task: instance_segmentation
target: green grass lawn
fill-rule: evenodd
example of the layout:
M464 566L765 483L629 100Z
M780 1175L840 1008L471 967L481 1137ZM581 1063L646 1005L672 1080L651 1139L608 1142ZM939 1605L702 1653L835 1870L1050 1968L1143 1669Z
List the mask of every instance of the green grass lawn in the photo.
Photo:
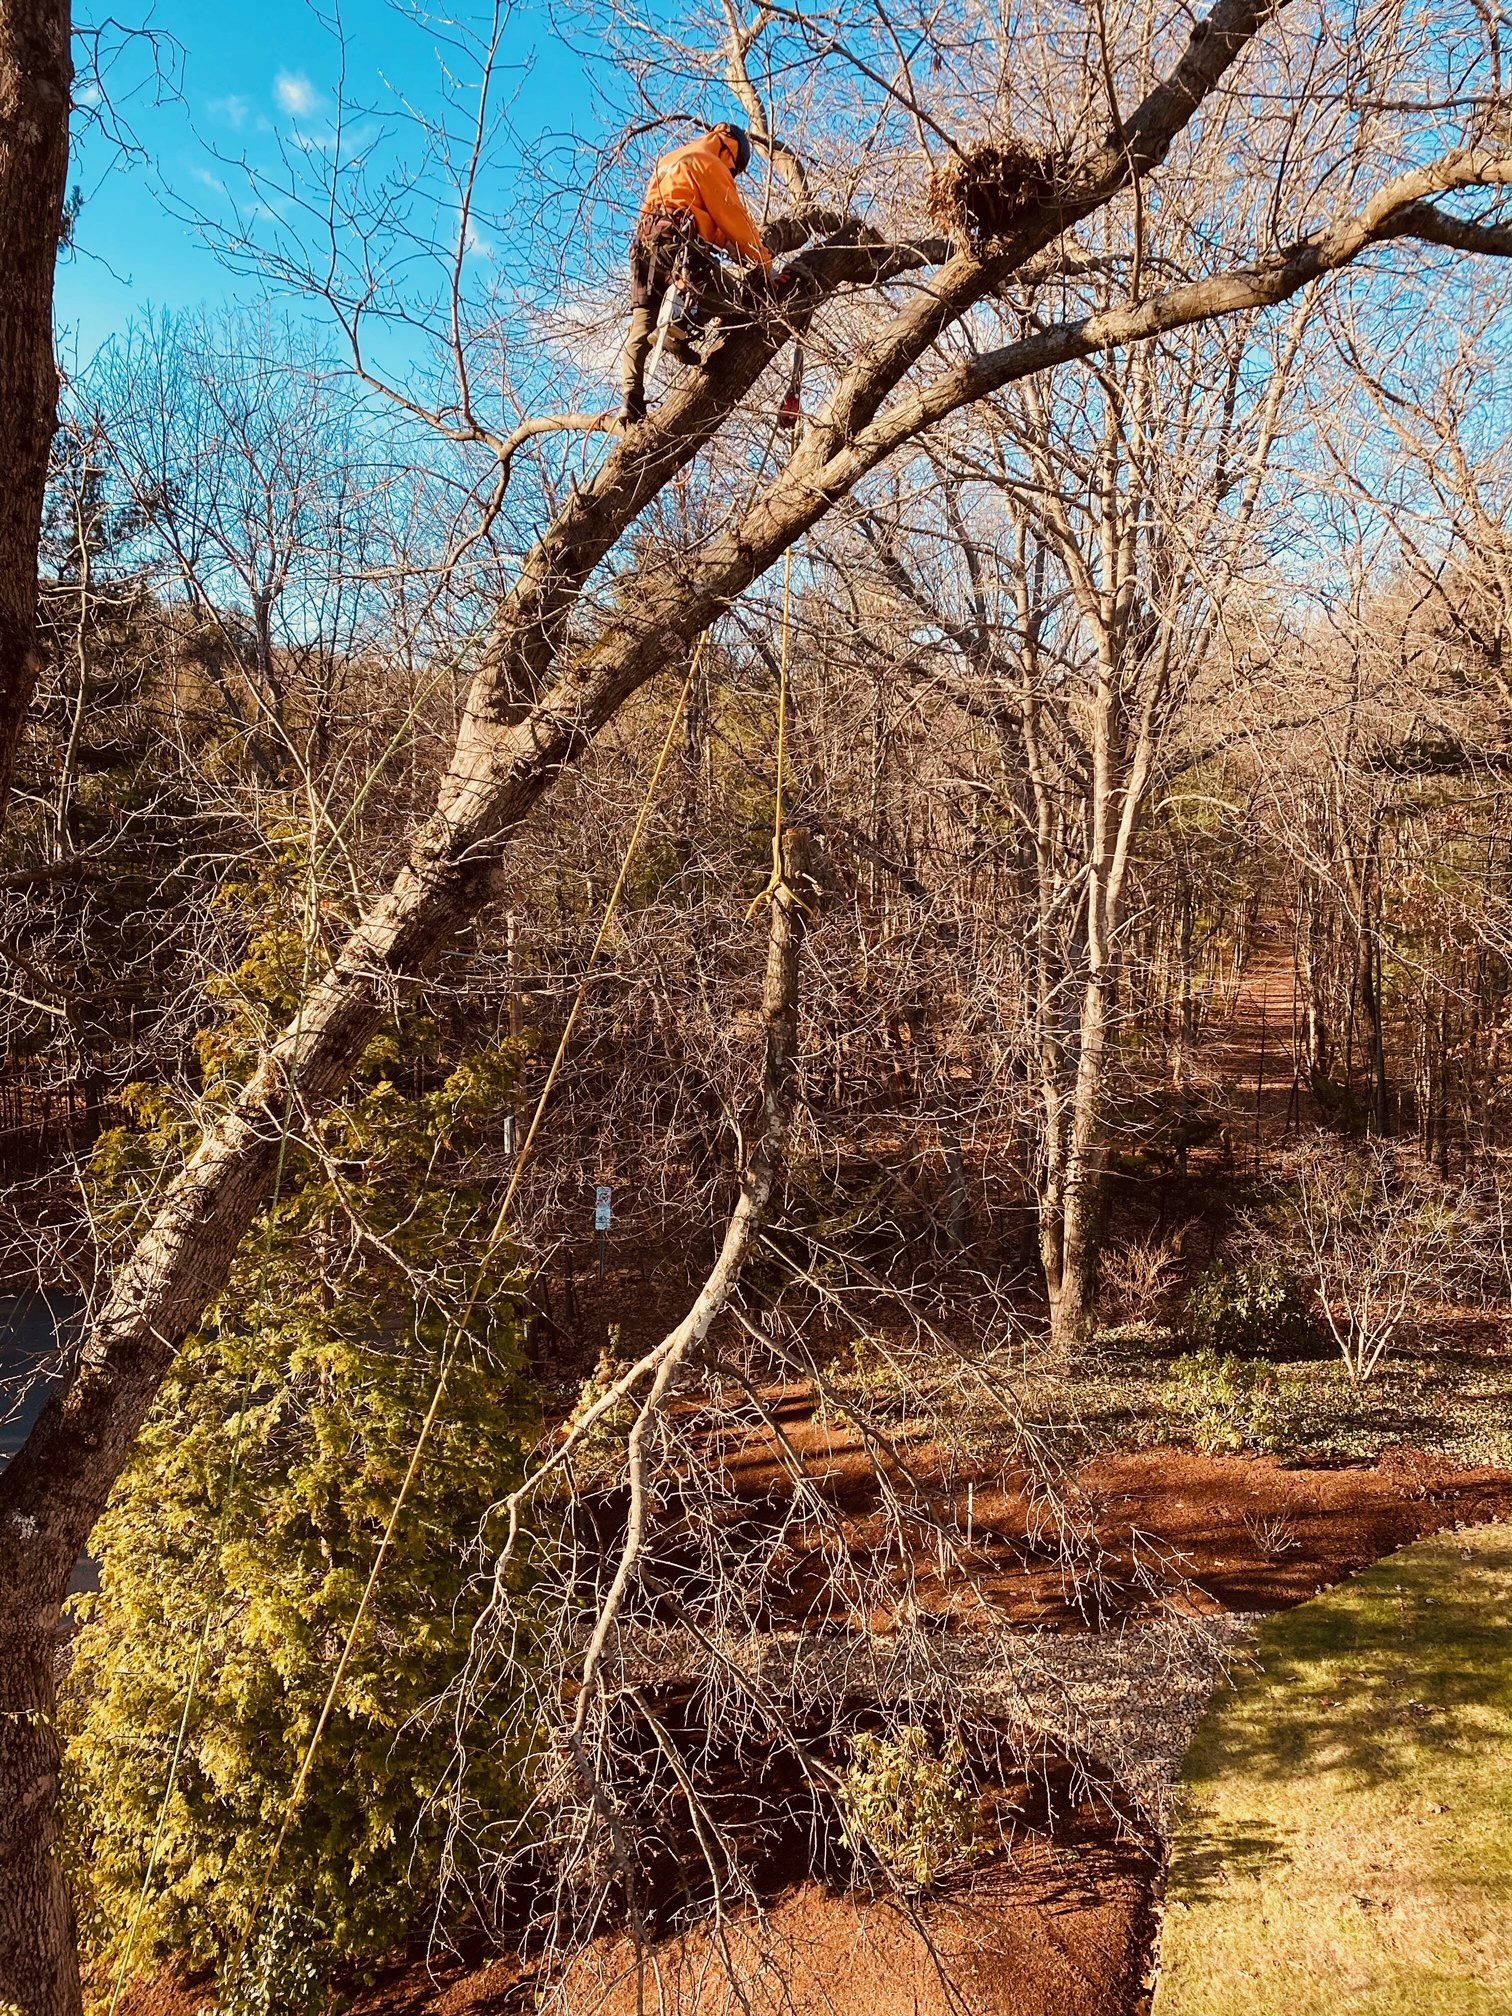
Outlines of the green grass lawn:
M1435 1537L1404 1549L1325 1596L1265 1621L1256 1650L1260 1668L1215 1698L1190 1748L1176 1826L1154 2016L1508 2016L1509 2005L1508 1682L1509 1528L1497 1526Z

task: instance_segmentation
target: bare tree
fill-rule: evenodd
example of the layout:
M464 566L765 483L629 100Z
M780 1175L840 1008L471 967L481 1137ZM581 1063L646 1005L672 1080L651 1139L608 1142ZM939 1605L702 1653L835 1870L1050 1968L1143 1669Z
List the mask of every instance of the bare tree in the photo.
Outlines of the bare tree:
M1037 1188L1041 1253L1055 1336L1069 1343L1084 1335L1095 1310L1108 1085L1126 993L1131 881L1149 806L1193 760L1193 738L1180 733L1226 626L1237 624L1271 446L1297 376L1306 302L1273 337L1247 317L1193 330L1178 344L1150 343L1083 374L1044 374L941 450L935 565L915 566L893 538L879 541L882 573L933 642L910 656L919 687L990 725L986 776L971 779L1011 824L1020 884L1025 1052L1040 1102ZM1179 225L1153 240L1150 255L1180 262ZM905 509L918 548L922 500L912 494Z
M1353 1148L1321 1134L1301 1143L1288 1158L1270 1231L1270 1241L1311 1272L1322 1317L1352 1380L1367 1380L1408 1327L1413 1307L1450 1285L1455 1270L1466 1271L1475 1225L1468 1197L1453 1192L1392 1144L1373 1140Z
M390 995L458 939L499 888L513 838L532 808L635 693L687 650L785 552L883 464L962 409L1055 367L1289 298L1386 240L1418 235L1473 251L1502 249L1498 235L1441 207L1444 192L1505 183L1507 160L1465 131L1427 162L1397 170L1389 144L1361 156L1348 118L1319 143L1341 149L1323 223L1310 228L1299 213L1282 242L1232 248L1232 265L1146 290L1104 307L1069 299L1064 319L1003 328L992 304L1076 225L1131 197L1174 153L1193 120L1227 122L1242 175L1295 158L1262 119L1252 133L1245 73L1225 82L1283 10L1279 0L1222 0L1182 46L1179 24L1130 24L1135 47L1161 50L1165 71L1109 129L1090 93L1066 151L1009 199L996 227L946 242L888 236L858 217L798 254L780 315L754 302L750 320L581 482L563 467L551 486L548 528L529 545L495 608L445 780L400 872L345 942L320 948L326 962L296 1014L227 1109L214 1119L91 1323L76 1371L0 1481L0 1543L7 1593L0 1619L0 1787L16 1822L1 1844L0 1878L19 1915L0 1954L0 1989L41 2016L75 2016L79 1995L63 1888L53 1855L52 1631L69 1575L176 1348L218 1288L271 1180L285 1110L316 1114L341 1088ZM821 407L783 469L753 446L752 395L781 348L833 316L837 356ZM576 438L606 426L604 415L531 416L507 428L481 414L469 345L454 314L456 380L449 403L410 402L461 447L494 455L496 514L522 450L558 434ZM323 288L360 346L373 291L390 284L370 262L352 296L339 260ZM657 516L698 462L701 493L680 525ZM1323 186L1322 164L1305 150L1299 185ZM853 78L857 52L840 48L834 75ZM470 218L463 201L455 273Z

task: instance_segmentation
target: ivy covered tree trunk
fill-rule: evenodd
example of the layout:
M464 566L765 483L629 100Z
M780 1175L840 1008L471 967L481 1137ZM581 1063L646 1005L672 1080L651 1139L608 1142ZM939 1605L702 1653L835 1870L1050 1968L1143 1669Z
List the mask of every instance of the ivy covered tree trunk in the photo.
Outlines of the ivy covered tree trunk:
M70 10L65 0L0 0L0 473L0 792L0 822L4 818L17 742L24 722L36 672L37 557L50 444L56 421L58 380L53 351L52 292L57 251L63 226L71 79Z

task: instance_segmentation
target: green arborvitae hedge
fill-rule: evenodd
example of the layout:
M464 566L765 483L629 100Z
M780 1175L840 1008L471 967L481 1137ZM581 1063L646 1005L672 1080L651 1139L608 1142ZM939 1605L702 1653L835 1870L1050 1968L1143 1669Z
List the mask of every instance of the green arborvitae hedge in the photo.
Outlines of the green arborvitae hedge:
M469 1585L491 1506L515 1484L535 1420L522 1366L513 1256L485 1251L496 1202L472 1173L509 1095L517 1064L507 1049L446 1064L435 1027L418 1014L371 1044L345 1102L319 1125L318 1143L290 1134L276 1202L247 1239L227 1289L183 1350L91 1543L102 1586L75 1606L80 1628L64 1698L68 1826L87 1940L102 1967L119 1958L162 1822L132 1973L164 1957L214 1966L241 1945L289 1795L459 1317L480 1284L428 1447L273 1878L231 2006L315 2007L334 1964L392 1951L432 1906L444 1829L433 1796L446 1781L451 1730L435 1703L462 1666L471 1616ZM137 1101L139 1125L104 1138L94 1164L95 1193L122 1230L178 1158L191 1116L158 1094ZM236 1082L256 1009L276 1008L298 948L279 918L256 932L225 1024L201 1045L211 1099ZM469 1794L510 1813L521 1797L506 1759L487 1787L469 1772ZM182 1753L164 1804L181 1723Z

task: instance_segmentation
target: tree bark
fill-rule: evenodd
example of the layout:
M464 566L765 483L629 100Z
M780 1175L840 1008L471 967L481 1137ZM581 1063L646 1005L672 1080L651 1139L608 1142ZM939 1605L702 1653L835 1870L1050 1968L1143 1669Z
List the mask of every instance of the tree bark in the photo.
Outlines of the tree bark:
M35 680L38 550L50 447L56 419L58 381L53 350L52 291L66 186L71 68L69 7L60 0L0 0L0 595L0 823L8 805L15 755ZM62 1591L50 1587L12 1592L0 1612L0 1998L39 2016L74 2016L81 2007L70 1900L55 1853L58 1754L55 1712L55 1624Z
M1062 1215L1060 1280L1052 1305L1052 1337L1057 1344L1070 1345L1083 1341L1093 1327L1099 1283L1104 1155L1100 1131L1109 1019L1106 980L1100 975L1089 980L1083 1005L1078 1062L1060 1204Z
M56 1805L60 1768L55 1679L57 1604L50 1590L38 1590L29 1601L14 1602L10 1591L0 1612L0 2009L19 2009L26 2016L81 2016L82 1998L75 1952L74 1918L69 1893L57 1855Z
M50 446L56 420L58 381L53 345L52 302L54 271L63 224L71 83L70 10L64 0L0 0L0 799L0 824L5 817L15 756L36 675L37 558Z

